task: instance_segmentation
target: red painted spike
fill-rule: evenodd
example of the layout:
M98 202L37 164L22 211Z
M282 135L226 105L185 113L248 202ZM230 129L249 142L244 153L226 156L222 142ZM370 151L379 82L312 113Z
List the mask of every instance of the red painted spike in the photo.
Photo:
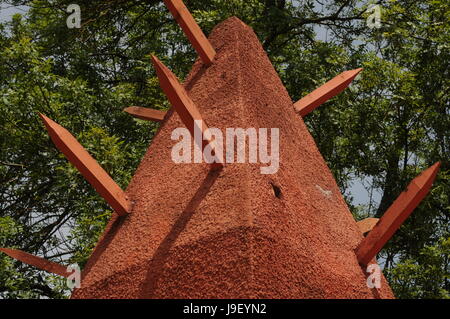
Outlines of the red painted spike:
M6 248L0 248L0 251L15 259L27 264L48 272L65 277L69 277L70 273L68 273L66 267L63 266L57 263L52 262L43 258L35 256L25 252L18 250Z
M367 233L373 229L378 222L380 220L377 218L367 218L363 220L357 222L357 225L363 235Z
M124 111L135 117L143 120L150 121L162 122L167 112L148 108L134 106L130 106L132 107L125 108Z
M342 92L353 80L362 70L362 67L357 69L343 72L309 94L304 97L294 104L295 110L303 117L304 117L326 101L332 98Z
M202 60L204 64L208 65L212 64L214 58L216 53L214 49L202 31L185 5L182 0L164 0L165 3L169 10L180 26L199 55Z
M214 142L206 138L204 134L208 127L194 103L191 99L188 94L175 75L156 57L152 55L152 61L156 70L157 75L159 79L160 85L172 105L189 131L195 142L195 129L202 133L202 142L198 147L203 150L207 145L211 143L212 149L215 149ZM217 159L212 165L213 168L218 168L222 167L222 163ZM199 128L195 121L201 121L202 125Z
M407 190L401 193L400 195L388 209L373 229L361 242L357 248L356 253L359 263L366 266L376 255L388 241L402 224L428 193L432 185L439 170L440 163L438 162L423 172L409 184Z
M152 60L160 82L161 87L183 122L190 132L192 137L194 137L194 133L195 121L202 121L202 135L208 128L196 106L188 95L188 94L175 75L156 57L152 55ZM203 145L197 145L203 148L210 143L208 141L203 141Z
M39 114L45 125L51 138L57 147L66 157L80 172L86 179L119 215L126 215L130 210L130 205L123 190L116 184L108 174L71 134L64 128L44 115L43 114Z

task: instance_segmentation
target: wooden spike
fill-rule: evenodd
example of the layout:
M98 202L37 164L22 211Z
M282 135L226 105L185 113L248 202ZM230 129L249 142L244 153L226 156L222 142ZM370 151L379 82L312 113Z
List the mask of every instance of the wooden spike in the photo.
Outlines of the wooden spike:
M367 218L363 220L357 222L357 225L363 235L364 235L373 229L376 224L378 223L379 219L377 218Z
M52 262L43 258L35 256L25 252L18 250L6 248L0 248L0 251L17 260L45 271L58 275L65 277L69 277L71 273L67 272L67 268L57 263Z
M208 65L212 64L214 58L216 53L214 49L202 31L185 5L182 0L163 0L171 13L180 26L199 55L202 60L204 64Z
M52 140L57 147L66 157L80 172L86 179L119 215L126 215L130 210L130 204L123 191L112 179L108 174L71 134L64 128L44 115L43 114L39 114L45 125Z
M135 117L143 120L150 121L162 122L167 112L148 108L133 106L127 108L125 108L124 111Z
M195 143L198 143L195 138L195 131L201 132L202 140L197 146L202 150L208 145L211 144L212 150L216 149L214 145L215 142L205 137L205 132L209 128L203 119L195 104L191 99L188 94L175 75L156 57L152 55L152 61L155 67L157 75L159 79L160 85L177 113L193 138ZM215 162L211 165L214 169L223 167L223 163L216 158ZM201 127L197 126L200 120Z
M367 266L370 262L388 241L421 201L428 193L432 185L439 170L440 163L437 163L423 172L410 183L406 191L402 192L400 195L389 208L372 230L360 243L356 250L356 255L360 264Z
M203 124L201 129L202 135L208 128L196 106L188 95L188 94L175 75L156 57L152 55L152 60L155 67L160 84L161 87L165 93L173 107L180 117L182 121L190 132L192 137L194 137L194 131L196 126L195 121L202 121ZM203 141L203 145L198 145L202 149L207 145L209 141Z
M303 117L304 117L326 101L332 98L340 93L345 89L362 70L362 67L357 69L343 72L312 92L307 95L294 104L295 110Z

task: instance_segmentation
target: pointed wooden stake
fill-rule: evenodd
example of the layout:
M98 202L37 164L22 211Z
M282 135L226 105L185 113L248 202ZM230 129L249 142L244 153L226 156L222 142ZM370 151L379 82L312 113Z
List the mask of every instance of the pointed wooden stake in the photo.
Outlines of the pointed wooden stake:
M124 111L135 117L143 120L150 121L162 122L167 112L148 108L133 106L127 108L125 108Z
M6 248L0 248L0 251L17 260L40 269L60 276L67 277L71 275L71 273L67 272L67 268L57 263L52 262L43 258L35 256L25 252L18 250Z
M216 53L214 49L202 31L185 5L182 0L164 0L165 3L169 10L180 26L199 55L202 60L204 64L208 65L212 64L214 58Z
M400 195L389 208L372 230L360 243L356 250L356 255L360 264L367 266L370 262L388 241L421 201L428 193L432 185L439 170L440 163L436 163L431 167L424 171L409 184L407 190L401 193Z
M215 150L216 148L214 144L216 142L205 137L205 131L209 129L202 117L196 106L189 96L187 92L181 84L176 76L156 57L152 55L152 61L156 70L157 75L159 79L160 85L174 108L187 128L198 147L202 150L208 145L211 144L211 149ZM215 162L212 165L213 168L219 168L224 165L216 158ZM201 132L202 139L201 143L195 139L195 131Z
M303 117L304 117L311 112L316 108L328 100L332 98L342 92L353 80L362 70L362 67L357 69L343 72L334 78L312 92L304 97L294 104L294 109Z
M357 222L357 225L363 235L364 235L373 229L376 224L378 223L379 219L377 218L367 218L363 220Z
M117 185L103 168L96 162L76 139L64 128L44 115L43 114L39 114L45 125L51 138L57 147L66 157L80 172L86 179L119 215L126 215L130 210L130 204L121 188Z

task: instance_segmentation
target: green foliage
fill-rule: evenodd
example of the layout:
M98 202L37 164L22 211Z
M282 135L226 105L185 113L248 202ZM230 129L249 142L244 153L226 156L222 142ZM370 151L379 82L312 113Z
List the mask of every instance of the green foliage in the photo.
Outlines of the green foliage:
M436 161L441 161L442 167L431 193L400 229L379 256L394 291L399 298L447 298L450 290L448 248L449 244L450 194L449 26L450 4L444 0L396 0L381 3L382 25L379 30L366 27L368 2L356 0L315 1L253 0L185 0L186 4L204 31L209 34L216 24L231 16L237 16L254 29L294 101L304 96L342 71L363 67L363 71L348 89L307 116L305 120L356 218L380 216L413 178ZM118 1L78 0L82 13L82 29L67 29L66 22L68 0L11 0L0 2L31 7L25 16L15 15L10 22L0 24L0 240L0 246L14 247L66 264L78 262L83 267L111 214L109 207L54 147L37 115L40 111L65 127L78 139L122 187L126 187L157 128L156 124L133 119L121 110L130 104L166 110L170 106L161 91L149 58L150 53L155 54L183 80L197 55L161 1ZM0 297L9 298L65 297L68 293L64 281L0 255ZM356 204L350 190L355 180L365 180L370 194L381 193L381 198L372 197L364 204Z
M107 205L77 171L55 148L37 114L43 113L70 130L86 148L113 177L121 187L126 187L156 128L155 124L132 120L121 111L125 106L136 104L135 87L127 83L119 83L113 87L94 87L82 76L74 77L58 74L58 58L43 55L41 44L31 39L34 27L16 15L11 24L11 35L1 38L0 73L9 75L0 79L0 126L1 130L0 143L2 151L0 155L0 190L2 198L0 205L0 216L5 219L0 228L1 246L17 247L26 251L47 257L61 263L85 263L111 214ZM5 262L8 258L2 255L1 260L5 263L0 270L7 280L0 282L0 289L3 297L14 297L35 298L40 296L61 297L68 292L61 280L41 273L30 267L22 265L15 271L18 263ZM12 233L13 227L5 221L14 221L20 230ZM155 90L154 80L150 89Z
M388 276L391 286L397 293L397 297L402 298L414 299L421 298L438 298L449 299L450 295L445 283L449 281L450 277L449 271L450 245L450 237L446 238L441 238L434 246L426 246L420 250L418 258L414 259L406 259L388 272Z

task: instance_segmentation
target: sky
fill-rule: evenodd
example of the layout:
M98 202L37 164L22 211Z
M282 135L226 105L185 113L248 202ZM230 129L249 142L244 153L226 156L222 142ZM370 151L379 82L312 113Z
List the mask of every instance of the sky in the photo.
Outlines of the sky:
M23 14L26 13L26 7L22 6L23 7L14 7L10 5L1 3L0 6L0 22L8 22L15 13L19 13Z

